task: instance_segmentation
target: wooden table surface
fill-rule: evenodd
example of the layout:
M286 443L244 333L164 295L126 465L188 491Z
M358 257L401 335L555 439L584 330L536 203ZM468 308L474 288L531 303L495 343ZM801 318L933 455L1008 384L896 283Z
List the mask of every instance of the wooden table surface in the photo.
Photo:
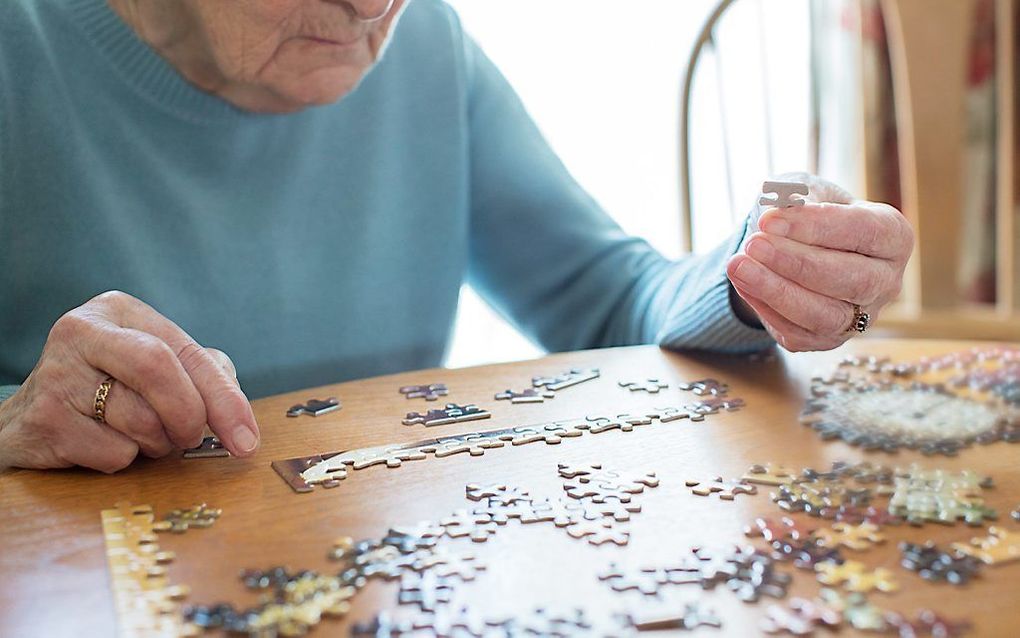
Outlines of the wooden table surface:
M591 545L549 525L508 525L483 545L460 538L450 543L477 554L488 566L487 572L458 590L460 599L492 613L519 612L545 604L600 610L622 609L646 602L638 592L616 593L595 577L612 560L637 565L667 563L696 545L746 541L741 529L757 516L781 514L764 489L731 502L693 496L684 479L742 475L753 462L827 469L833 460L866 460L902 466L916 460L930 467L979 470L995 478L988 503L1000 511L1000 525L1020 528L1006 513L1020 504L1019 449L1003 443L966 449L956 458L863 452L839 442L825 442L797 421L812 372L828 369L849 352L888 355L899 361L967 349L973 342L856 340L834 353L784 355L770 360L669 353L650 346L558 354L535 360L467 369L419 371L340 384L254 401L263 445L253 458L141 460L112 477L82 470L40 472L17 470L0 476L0 636L105 636L117 633L99 513L119 501L153 505L157 514L203 501L224 511L214 527L160 536L161 546L178 554L168 571L172 582L191 586L190 602L252 604L237 575L241 569L275 566L336 571L325 555L337 536L380 537L392 525L434 520L475 503L465 500L465 483L502 482L527 488L533 495L561 496L557 462L602 463L615 468L658 472L662 484L639 497L644 510L631 521L629 546ZM723 379L748 405L741 411L711 416L701 423L681 421L566 440L558 445L535 444L490 450L480 457L461 455L354 472L336 488L295 494L269 466L272 460L492 428L532 424L599 413L616 414L691 402L693 395L676 390L676 382L706 377ZM878 605L906 613L929 606L948 616L971 619L980 637L1016 633L1020 563L988 568L982 577L963 588L930 584L898 566L898 540L964 541L983 530L959 526L889 527L885 546L852 557L870 565L892 568L903 588L899 593L871 595ZM436 403L404 400L397 387L440 382L450 385L449 401L480 404L494 413L490 420L427 428L400 424L405 412L436 407ZM741 604L722 586L711 592L688 586L670 588L668 601L700 598L723 618L723 631L705 630L705 635L758 635L757 625L771 599L758 604ZM556 375L571 367L600 367L602 378L563 391L545 404L513 404L492 399L496 391L527 388L533 375ZM344 621L325 621L313 635L345 635L348 623L370 619L378 610L396 607L396 584L373 582L354 599L353 610ZM319 417L286 418L285 411L291 404L332 395L342 398L343 410ZM670 389L654 397L617 387L618 380L648 376L670 382ZM791 595L813 594L820 589L810 572L781 567L795 574Z

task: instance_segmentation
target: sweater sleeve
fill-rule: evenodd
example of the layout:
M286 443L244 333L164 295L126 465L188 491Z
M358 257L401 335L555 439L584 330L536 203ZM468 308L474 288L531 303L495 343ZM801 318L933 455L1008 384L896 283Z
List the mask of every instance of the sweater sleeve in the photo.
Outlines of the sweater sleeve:
M552 351L650 343L676 348L739 352L759 350L773 343L765 331L744 324L732 311L724 264L740 245L744 230L708 254L669 261L642 239L628 236L573 179L542 136L508 82L474 42L465 37L465 57L471 168L471 248L468 281L491 305L530 338ZM612 152L598 147L597 131L592 133L592 152Z
M1 403L9 398L14 394L15 394L20 387L19 385L0 385L0 403Z

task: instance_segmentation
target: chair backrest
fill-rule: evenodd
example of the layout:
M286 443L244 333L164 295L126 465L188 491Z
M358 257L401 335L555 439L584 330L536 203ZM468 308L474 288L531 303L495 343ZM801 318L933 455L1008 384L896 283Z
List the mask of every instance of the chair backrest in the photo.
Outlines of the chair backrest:
M721 157L726 198L719 198L719 208L727 204L737 225L743 218L743 202L736 199L735 182L739 176L739 160L748 154L748 139L735 140L734 114L730 111L735 105L759 100L763 113L754 113L755 131L761 133L752 144L761 143L763 165L754 172L763 176L775 173L774 148L781 147L776 141L790 131L775 130L775 119L787 104L774 104L777 97L784 98L782 87L769 86L771 80L790 82L788 77L774 77L780 74L770 63L767 49L777 34L767 32L773 26L766 23L765 7L769 5L768 0L719 0L706 19L694 42L685 67L681 88L679 126L679 198L681 221L681 248L690 253L694 247L695 224L694 211L692 149L692 116L696 80L703 60L709 55L715 58L718 117L721 128ZM759 11L754 26L759 47L748 50L749 41L719 39L719 28L726 17L754 7ZM810 101L809 114L811 121L803 124L810 149L807 166L797 166L796 169L816 170L818 162L818 106L813 89L811 74L804 72L803 82L797 79L798 87ZM740 95L726 94L723 88L727 82L722 69L723 47L731 67L754 63L753 75L757 76L757 81L741 87ZM743 48L743 58L737 62L729 60L729 55ZM772 6L790 12L790 4Z
M917 238L915 252L907 271L902 300L884 324L899 334L1002 339L1020 339L1020 224L1017 220L1017 146L1016 115L1017 83L1017 0L996 0L997 129L996 178L996 302L994 307L974 307L963 302L957 282L960 265L966 171L968 73L976 11L979 0L881 0L891 57L899 149L899 165L903 212L914 225Z

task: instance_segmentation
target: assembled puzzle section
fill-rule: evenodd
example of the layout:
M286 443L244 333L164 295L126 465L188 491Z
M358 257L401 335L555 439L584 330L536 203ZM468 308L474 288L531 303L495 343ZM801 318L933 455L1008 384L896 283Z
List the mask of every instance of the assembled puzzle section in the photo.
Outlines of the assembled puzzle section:
M115 508L102 510L101 518L110 578L120 635L129 638L145 636L177 636L196 635L197 629L181 621L179 601L189 594L188 587L171 585L166 575L166 564L175 559L174 553L161 550L154 529L154 517L152 507L121 502Z
M399 444L386 445L273 461L271 465L276 472L295 492L308 493L317 485L326 488L337 487L348 475L349 471L381 465L398 469L406 462L442 458L463 453L479 457L489 450L503 447L508 443L512 447L541 442L551 446L587 434L599 434L613 430L629 432L637 426L678 422L682 420L699 421L723 411L737 411L745 405L739 398L712 397L697 400L680 407L669 407L647 411L639 414L597 415L533 425L478 431Z
M1019 367L1011 350L996 349L953 355L911 363L895 363L879 357L847 357L832 372L813 377L808 399L801 416L802 423L815 430L825 439L838 439L866 450L893 452L901 448L914 449L926 455L954 456L963 449L976 443L1020 442L1020 404L1007 398L1020 395L1009 390L1017 383L1012 375ZM1007 369L1010 374L996 374Z
M485 419L491 418L491 413L473 404L461 405L453 403L447 403L443 409L432 409L425 413L415 412L408 413L402 422L405 426L420 424L426 427L432 427L449 424Z

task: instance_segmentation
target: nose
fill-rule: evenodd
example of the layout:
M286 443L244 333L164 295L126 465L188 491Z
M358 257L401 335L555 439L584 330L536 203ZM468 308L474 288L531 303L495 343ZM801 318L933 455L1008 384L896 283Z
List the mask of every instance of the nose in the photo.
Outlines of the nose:
M349 7L351 12L357 20L367 23L376 22L386 17L394 5L395 0L349 0L345 2Z

